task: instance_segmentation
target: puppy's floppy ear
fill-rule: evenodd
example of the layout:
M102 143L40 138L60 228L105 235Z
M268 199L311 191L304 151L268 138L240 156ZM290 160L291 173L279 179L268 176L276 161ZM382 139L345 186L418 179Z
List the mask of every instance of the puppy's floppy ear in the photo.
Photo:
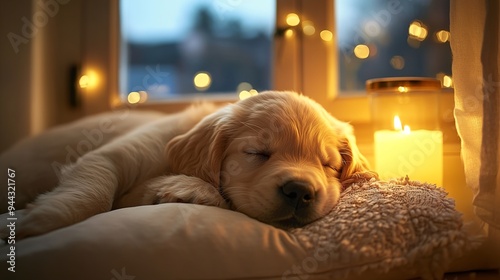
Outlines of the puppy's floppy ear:
M224 108L206 117L190 130L186 133L173 138L167 145L165 151L167 164L169 171L175 174L182 174L197 177L217 187L219 186L222 160L227 146L228 136L228 131L224 130L227 125L226 121L231 118L231 105Z
M354 135L352 125L336 120L336 126L339 130L340 139L338 148L342 158L343 163L340 178L341 183L345 187L359 180L368 180L372 178L378 179L378 174L370 169L370 165L364 156L360 152L356 144L356 140Z

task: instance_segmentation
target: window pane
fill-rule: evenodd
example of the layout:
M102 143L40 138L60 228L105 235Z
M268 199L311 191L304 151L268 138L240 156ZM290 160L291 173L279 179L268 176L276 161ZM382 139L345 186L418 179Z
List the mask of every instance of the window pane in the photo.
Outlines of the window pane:
M120 76L120 82L122 94L129 97L129 102L135 103L146 95L148 100L158 100L202 94L227 93L233 94L242 90L263 90L271 87L272 35L274 31L276 10L275 1L263 0L191 0L175 1L153 0L121 0L120 9L122 44Z
M364 90L366 80L371 78L413 76L432 77L440 79L445 87L451 87L451 52L449 44L449 0L396 1L392 0L336 0L335 4L340 74L340 89L343 94Z

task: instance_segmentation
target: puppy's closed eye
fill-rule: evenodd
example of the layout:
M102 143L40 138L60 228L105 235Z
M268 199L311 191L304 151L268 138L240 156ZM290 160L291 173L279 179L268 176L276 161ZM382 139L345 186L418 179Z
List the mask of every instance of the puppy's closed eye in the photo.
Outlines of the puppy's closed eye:
M328 163L324 163L322 164L325 169L328 169L337 173L339 173L339 170L342 168L334 166L333 164Z
M263 162L269 160L271 156L271 152L270 152L266 150L259 150L249 149L251 150L246 150L244 153L248 156L253 160L256 159Z

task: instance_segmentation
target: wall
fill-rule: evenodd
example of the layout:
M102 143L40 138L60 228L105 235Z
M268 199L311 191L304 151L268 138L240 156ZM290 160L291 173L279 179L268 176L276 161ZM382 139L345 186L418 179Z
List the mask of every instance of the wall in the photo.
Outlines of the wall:
M45 5L41 6L42 1L22 0L15 1L2 1L0 5L0 34L4 36L0 42L0 83L2 90L0 108L0 126L2 137L0 137L0 153L21 139L39 133L52 126L78 118L81 114L80 110L69 107L68 97L70 85L69 76L69 70L72 65L80 61L80 46L81 0L54 0L44 1Z
M21 18L32 13L31 0L19 0L15 1L2 1L0 5L0 33L3 37L0 41L0 83L1 87L0 98L0 128L1 132L0 143L0 151L3 151L17 140L30 134L30 84L31 74L30 70L32 41L20 45L17 53L16 53L7 37L8 32L21 33L22 23Z

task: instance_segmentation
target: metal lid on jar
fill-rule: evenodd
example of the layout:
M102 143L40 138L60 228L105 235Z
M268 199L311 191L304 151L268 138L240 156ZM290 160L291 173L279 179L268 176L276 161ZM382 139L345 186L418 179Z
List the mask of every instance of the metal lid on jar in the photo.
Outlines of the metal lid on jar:
M441 82L438 80L433 78L417 77L391 77L389 78L383 78L371 79L366 81L366 89L368 93L377 92L397 92L424 91L433 91L441 89Z

